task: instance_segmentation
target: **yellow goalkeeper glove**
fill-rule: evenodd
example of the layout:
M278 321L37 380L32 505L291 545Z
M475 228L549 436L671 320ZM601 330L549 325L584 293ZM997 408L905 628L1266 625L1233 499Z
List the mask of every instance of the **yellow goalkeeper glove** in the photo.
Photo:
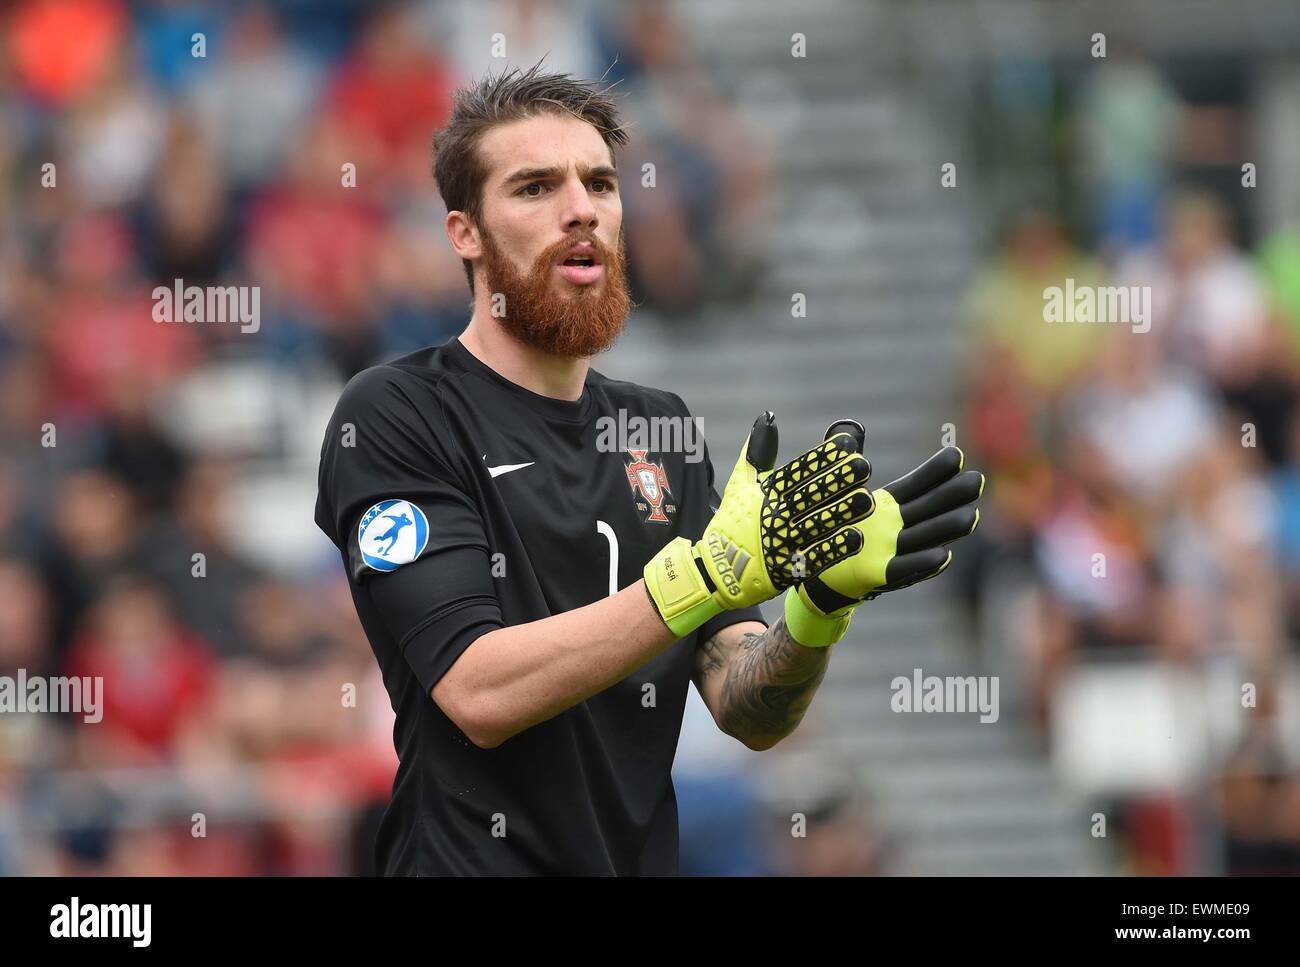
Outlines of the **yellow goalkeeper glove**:
M863 602L933 577L948 568L953 553L944 546L974 532L980 518L975 503L985 487L982 473L963 470L965 456L958 447L944 447L910 473L872 492L875 509L869 518L849 528L860 534L862 550L813 575L785 595L786 624L795 640L809 647L823 647L838 641L847 630L853 610ZM838 433L842 424L834 424L826 433Z
M774 470L778 442L774 416L769 410L755 422L726 485L719 507L698 542L681 536L668 544L644 566L645 585L667 627L683 638L720 612L755 605L859 551L863 536L848 526L869 517L873 498L862 484L870 478L870 465L855 446L852 432L833 434L816 447Z

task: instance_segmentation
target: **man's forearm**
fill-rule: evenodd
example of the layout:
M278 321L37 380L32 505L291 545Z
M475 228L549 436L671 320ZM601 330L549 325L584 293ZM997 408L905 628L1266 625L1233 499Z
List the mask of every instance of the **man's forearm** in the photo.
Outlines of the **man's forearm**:
M725 630L704 643L704 673L724 674L719 703L719 723L723 730L756 751L769 748L793 732L802 719L825 674L831 649L803 647L790 635L783 617L762 633L744 632L738 642L726 643Z
M528 623L497 629L476 639L432 690L434 700L478 746L492 747L606 689L663 652L676 640L656 611L641 580L617 593L581 608Z

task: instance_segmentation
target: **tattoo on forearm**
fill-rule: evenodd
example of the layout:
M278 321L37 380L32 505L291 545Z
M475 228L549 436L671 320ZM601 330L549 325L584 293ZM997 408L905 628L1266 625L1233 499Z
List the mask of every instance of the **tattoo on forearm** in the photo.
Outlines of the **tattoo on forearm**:
M825 674L831 649L803 647L790 636L784 621L780 619L763 633L745 633L728 665L722 692L722 716L727 732L734 735L779 740L792 732L802 719ZM715 646L707 654L707 662L722 661L721 651Z
M726 664L726 658L716 634L705 641L703 645L704 661L701 671L707 677L723 669Z

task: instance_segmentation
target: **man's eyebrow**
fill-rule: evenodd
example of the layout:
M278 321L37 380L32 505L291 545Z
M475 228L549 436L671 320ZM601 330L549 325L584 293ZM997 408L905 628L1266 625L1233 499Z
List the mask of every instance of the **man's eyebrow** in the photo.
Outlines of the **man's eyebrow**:
M522 169L511 174L504 179L503 184L507 186L517 183L560 178L565 174L565 169L558 166ZM587 178L595 177L600 178L617 179L617 170L609 165L586 166L580 163L577 167L580 177Z

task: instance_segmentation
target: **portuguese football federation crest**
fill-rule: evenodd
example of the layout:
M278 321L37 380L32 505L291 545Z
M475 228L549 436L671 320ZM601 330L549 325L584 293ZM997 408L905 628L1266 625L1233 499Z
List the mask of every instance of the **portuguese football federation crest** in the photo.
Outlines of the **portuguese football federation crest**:
M636 450L630 449L626 452L631 456L631 462L626 465L627 478L634 495L639 498L636 502L639 510L650 512L646 522L670 522L667 514L676 512L675 505L665 502L671 493L665 469L662 464L648 461L646 450Z

